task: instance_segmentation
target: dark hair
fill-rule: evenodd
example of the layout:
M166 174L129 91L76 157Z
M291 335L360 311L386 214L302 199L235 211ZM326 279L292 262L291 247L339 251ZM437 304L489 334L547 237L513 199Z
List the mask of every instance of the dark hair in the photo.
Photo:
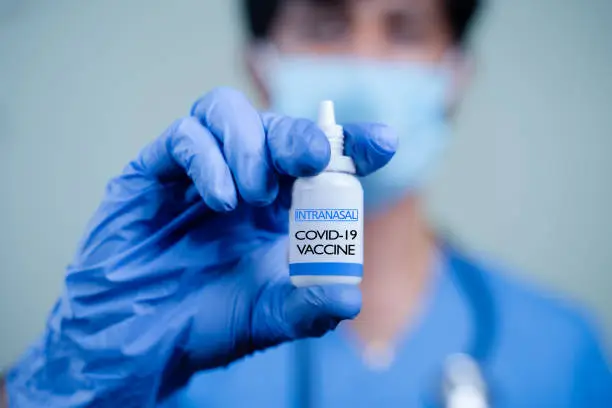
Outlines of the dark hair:
M265 39L268 35L273 22L280 7L285 0L242 0L245 7L246 17L248 24L249 33L253 39ZM449 23L451 28L454 41L459 44L464 42L467 33L472 23L484 0L442 0ZM310 1L321 3L337 2L343 0L312 0Z

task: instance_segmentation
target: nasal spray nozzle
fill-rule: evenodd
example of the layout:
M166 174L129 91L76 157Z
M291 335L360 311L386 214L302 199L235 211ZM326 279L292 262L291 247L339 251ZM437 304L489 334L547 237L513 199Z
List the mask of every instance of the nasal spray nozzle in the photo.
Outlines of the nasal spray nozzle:
M318 125L320 128L326 135L330 143L331 151L332 155L342 156L344 152L344 141L343 128L336 123L335 117L334 106L333 102L329 100L321 101L319 108Z
M343 127L336 123L334 107L333 101L329 100L325 100L320 103L317 123L319 127L325 134L330 144L331 154L330 163L326 171L340 171L355 174L355 166L352 158L344 155L344 138Z

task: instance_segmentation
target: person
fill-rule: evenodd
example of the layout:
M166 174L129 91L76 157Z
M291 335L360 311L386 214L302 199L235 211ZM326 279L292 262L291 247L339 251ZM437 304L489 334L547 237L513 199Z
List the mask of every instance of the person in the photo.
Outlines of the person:
M387 166L363 180L366 204L363 294L362 313L321 339L282 346L223 369L199 374L167 405L185 407L234 407L249 406L284 407L324 407L421 406L437 399L440 371L453 354L471 352L481 361L494 407L543 407L612 406L612 377L597 333L580 307L561 300L553 293L521 281L496 262L476 256L452 239L433 232L423 211L422 191L450 136L449 122L472 73L469 43L470 30L484 6L479 0L326 0L296 1L244 0L243 5L250 40L246 48L247 67L265 105L295 117L316 117L317 100L333 99L339 120L346 122L365 120L389 124L399 135L399 151ZM485 281L485 290L475 292L467 271L463 264L479 269ZM490 346L479 339L488 335ZM490 292L491 302L480 292Z
M470 75L465 37L479 5L477 0L328 0L245 0L253 40L246 56L250 73L271 113L259 113L239 91L218 88L195 102L189 115L173 124L111 181L67 271L63 292L49 316L43 335L13 366L6 379L9 407L160 406L232 407L436 406L445 390L461 389L447 406L546 407L609 407L612 402L612 376L595 328L581 308L512 277L490 261L479 259L430 229L422 208L421 191L448 138L449 118ZM328 285L297 288L289 284L287 258L288 209L293 179L320 173L326 166L331 152L324 136L311 121L320 99L334 100L346 134L345 152L354 160L364 188L366 207L363 285Z

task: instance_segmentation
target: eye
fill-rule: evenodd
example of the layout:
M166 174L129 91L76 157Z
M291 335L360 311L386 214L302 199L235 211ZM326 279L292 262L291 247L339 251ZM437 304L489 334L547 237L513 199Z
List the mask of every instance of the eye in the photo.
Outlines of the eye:
M318 15L302 23L300 30L305 39L320 42L329 42L341 40L345 38L349 35L350 23L348 20L340 16L322 15Z
M349 36L351 20L349 12L350 10L344 2L338 1L324 2L319 0L313 1L307 11L301 14L300 18L295 21L299 26L300 32L304 39L317 42L336 42Z
M422 18L413 13L405 12L394 12L388 14L385 19L385 23L386 35L390 42L397 44L405 44L410 45L424 40L426 33L426 28Z

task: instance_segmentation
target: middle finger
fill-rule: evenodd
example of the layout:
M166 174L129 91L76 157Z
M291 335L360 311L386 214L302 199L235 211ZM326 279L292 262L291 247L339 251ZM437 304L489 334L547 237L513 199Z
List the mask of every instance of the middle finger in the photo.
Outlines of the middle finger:
M279 187L277 177L268 157L265 132L260 116L244 95L237 91L224 88L220 88L210 92L195 103L192 109L192 115L197 117L200 121L217 139L221 145L227 163L234 177L240 195L248 203L261 206L269 204L276 198Z

